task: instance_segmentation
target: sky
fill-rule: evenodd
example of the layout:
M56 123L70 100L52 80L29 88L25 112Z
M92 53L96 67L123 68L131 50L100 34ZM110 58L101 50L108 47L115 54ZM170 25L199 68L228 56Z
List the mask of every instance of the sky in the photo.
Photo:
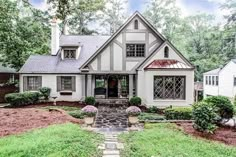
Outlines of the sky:
M179 6L184 16L193 15L199 12L201 12L215 15L218 20L224 19L223 18L223 14L224 14L220 8L220 3L222 3L226 0L176 0L178 8ZM130 15L131 14L136 11L136 10L141 12L142 13L145 8L146 4L147 4L148 0L128 0L128 6ZM45 9L46 7L46 0L30 0L30 1L36 8Z

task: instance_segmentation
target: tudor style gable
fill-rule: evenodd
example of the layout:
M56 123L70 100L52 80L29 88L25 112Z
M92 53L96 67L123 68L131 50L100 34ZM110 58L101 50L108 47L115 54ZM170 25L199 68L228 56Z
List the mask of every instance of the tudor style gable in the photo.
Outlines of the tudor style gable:
M165 40L163 36L158 32L137 12L127 20L113 36L90 58L81 68L82 72L85 69L92 73L116 72L129 73L135 72L137 66L147 58L152 52L163 44Z

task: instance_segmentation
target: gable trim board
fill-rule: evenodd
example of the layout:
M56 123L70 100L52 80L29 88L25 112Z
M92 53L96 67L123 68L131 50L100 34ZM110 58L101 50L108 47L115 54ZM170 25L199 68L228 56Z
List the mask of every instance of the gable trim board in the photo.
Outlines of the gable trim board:
M150 61L155 54L156 54L166 45L171 47L182 60L183 58L183 62L184 60L186 64L190 66L192 70L195 69L194 65L193 65L183 56L181 52L180 52L175 48L173 44L171 44L167 39L165 42L156 49L142 62L138 65L137 65L136 69L139 70L141 70L145 65L145 64L149 63L147 62Z
M153 31L156 35L158 35L159 38L161 38L161 40L165 41L166 39L145 19L140 13L136 11L120 28L101 46L85 63L79 68L81 70L85 68L90 62L92 62L95 57L105 49L106 49L106 48L112 41L113 40L119 35L132 20L137 16ZM123 66L123 71L124 69L124 64ZM124 39L124 36L123 37Z

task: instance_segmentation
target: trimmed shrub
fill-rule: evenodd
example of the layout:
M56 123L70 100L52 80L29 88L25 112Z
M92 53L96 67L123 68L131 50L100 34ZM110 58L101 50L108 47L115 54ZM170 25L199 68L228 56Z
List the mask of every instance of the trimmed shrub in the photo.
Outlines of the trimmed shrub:
M133 106L140 106L142 102L142 99L139 97L132 97L129 101L129 103Z
M47 87L43 87L39 89L40 93L41 93L45 100L48 100L50 96L51 90L51 88Z
M216 112L218 111L216 109L212 104L204 102L199 102L193 106L193 112L194 126L193 124L194 129L198 130L198 131L210 133L214 133L215 129L217 128L216 123L218 121L219 117Z
M40 95L40 93L38 92L26 92L22 93L11 93L6 95L5 98L6 102L10 103L10 104L12 107L23 106L37 103L39 99Z
M164 114L166 119L169 120L191 120L192 118L192 108L188 107L177 107L173 108L169 108L165 109Z
M165 120L164 116L156 114L150 113L141 113L138 118L140 119L138 120Z
M85 99L85 103L88 105L95 105L96 101L94 97L90 96L91 97L86 97Z
M139 107L135 106L131 106L127 108L126 111L129 116L136 116L140 115L141 111L141 109Z
M84 115L81 110L76 110L68 112L69 115L75 118L82 119L84 118Z
M227 97L223 96L213 96L209 97L205 99L204 98L204 102L209 103L207 104L211 104L217 109L216 113L218 113L221 118L232 118L234 113L234 107L230 100Z

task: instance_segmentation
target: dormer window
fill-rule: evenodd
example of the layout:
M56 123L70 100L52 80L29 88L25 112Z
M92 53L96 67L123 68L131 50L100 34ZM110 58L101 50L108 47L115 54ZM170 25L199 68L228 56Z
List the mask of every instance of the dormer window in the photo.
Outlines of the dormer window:
M134 23L134 29L138 29L138 20L135 20Z
M65 49L64 52L64 59L75 59L76 57L76 50L74 49Z
M169 58L169 48L166 46L164 50L164 58Z

